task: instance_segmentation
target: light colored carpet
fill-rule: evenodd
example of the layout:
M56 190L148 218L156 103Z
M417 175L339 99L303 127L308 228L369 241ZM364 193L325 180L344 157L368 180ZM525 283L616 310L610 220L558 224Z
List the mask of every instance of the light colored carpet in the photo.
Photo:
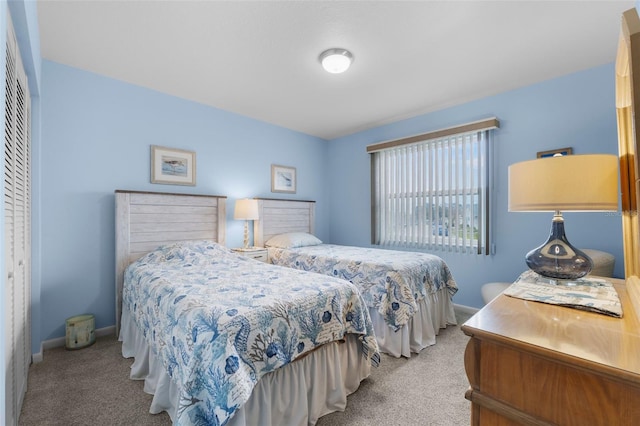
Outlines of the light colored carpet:
M143 382L128 379L131 360L121 357L121 345L113 335L100 338L90 347L74 351L56 348L45 351L43 362L31 365L27 391L19 421L20 426L72 425L170 425L170 419L166 413L154 415L148 413L151 396L143 392ZM322 417L316 425L321 426L346 425L418 425L457 426L469 424L470 404L464 397L468 382L464 371L463 356L468 337L463 334L459 326L450 326L440 332L436 344L411 357L398 359L383 355L381 363L349 398L346 410ZM458 313L459 325L468 317Z

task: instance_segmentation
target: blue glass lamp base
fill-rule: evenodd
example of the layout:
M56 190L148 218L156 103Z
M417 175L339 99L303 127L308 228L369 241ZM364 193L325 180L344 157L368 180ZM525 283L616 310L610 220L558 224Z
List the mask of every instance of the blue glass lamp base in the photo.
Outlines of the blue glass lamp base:
M548 239L544 244L528 253L525 259L529 268L540 275L553 279L560 280L575 280L588 274L591 270L593 266L592 260L585 253L571 245L566 238L564 230L564 222L561 214L556 213L553 220L550 235Z

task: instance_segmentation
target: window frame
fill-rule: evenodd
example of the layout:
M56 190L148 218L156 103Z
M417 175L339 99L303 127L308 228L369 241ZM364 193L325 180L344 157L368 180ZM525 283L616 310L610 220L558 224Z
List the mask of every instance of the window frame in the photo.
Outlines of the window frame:
M499 120L494 117L488 119L395 140L378 143L367 146L367 151L371 156L371 241L373 245L434 250L432 249L489 255L492 251L491 232L491 202L490 191L493 185L493 130L499 128ZM379 157L394 156L403 156L394 166L396 175L390 179L381 174L380 179L385 180L385 185L392 185L395 178L397 193L393 189L379 190ZM467 201L476 202L475 196L478 204L477 221L477 239L475 245L467 226L461 232L458 227L462 223L467 223L467 211L472 212L471 219L475 225L473 206L469 211ZM397 203L382 210L380 204L381 192L387 201L391 198L405 198L407 203ZM458 164L480 159L483 164L478 168L459 168ZM459 173L478 172L476 186L466 187L469 177ZM467 157L463 157L465 148L476 143L479 148L477 153L466 152ZM427 218L418 217L418 209L422 206L429 209ZM426 175L434 173L432 164L439 164L444 166L436 166L435 182ZM452 173L447 172L456 164L456 177L452 178ZM397 223L391 227L388 216L392 216ZM409 220L413 221L409 230ZM472 139L480 137L479 142ZM437 181L447 179L446 183ZM472 226L471 235L475 234Z

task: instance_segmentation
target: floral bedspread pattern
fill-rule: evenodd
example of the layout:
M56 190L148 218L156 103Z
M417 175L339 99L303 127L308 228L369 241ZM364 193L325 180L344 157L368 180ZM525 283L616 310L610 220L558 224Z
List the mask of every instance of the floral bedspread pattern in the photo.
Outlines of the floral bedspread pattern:
M327 244L284 249L269 247L270 262L274 264L338 277L349 281L358 286L368 306L377 310L384 318L386 323L395 330L401 328L417 311L417 303L427 295L446 287L452 297L457 292L458 287L446 263L440 257L425 253L399 251Z
M359 290L345 281L271 265L241 256L215 243L203 241L165 246L142 257L126 269L123 302L155 354L161 361L171 378L181 386L180 401L173 424L224 425L248 399L254 386L260 377L289 363L323 344L342 339L348 332L360 335L363 352L376 367L380 358L369 315Z

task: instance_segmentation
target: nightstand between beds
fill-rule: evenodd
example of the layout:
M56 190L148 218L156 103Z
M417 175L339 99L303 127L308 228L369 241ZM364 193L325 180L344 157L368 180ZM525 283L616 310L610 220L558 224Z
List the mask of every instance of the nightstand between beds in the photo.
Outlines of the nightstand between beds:
M232 248L231 250L235 252L244 256L248 257L265 262L268 262L268 252L266 248L260 247L249 247L247 248Z

